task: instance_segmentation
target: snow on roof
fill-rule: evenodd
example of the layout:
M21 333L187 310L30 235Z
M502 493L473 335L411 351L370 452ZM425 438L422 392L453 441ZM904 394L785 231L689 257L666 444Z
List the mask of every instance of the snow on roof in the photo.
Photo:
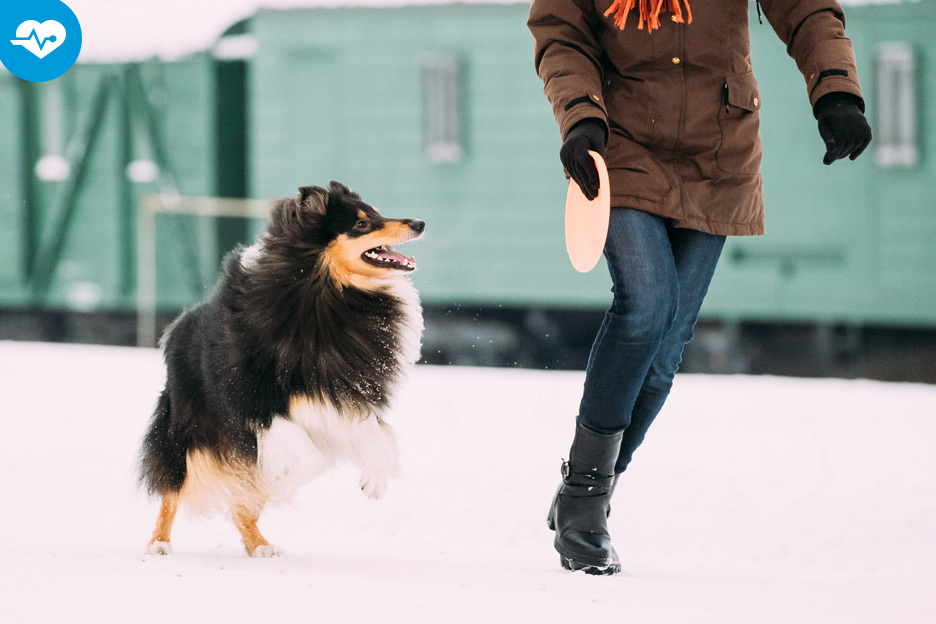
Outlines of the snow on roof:
M331 8L354 7L391 8L397 7L454 4L526 4L530 0L66 0L76 14L82 26L83 43L79 60L86 62L117 62L152 58L175 59L210 48L228 27L262 9Z
M530 0L66 0L81 22L83 33L83 45L79 60L86 62L117 62L152 58L175 59L211 48L223 32L233 24L254 14L261 9L368 7L379 8L455 4L528 4ZM895 4L920 1L916 0L840 0L844 5Z

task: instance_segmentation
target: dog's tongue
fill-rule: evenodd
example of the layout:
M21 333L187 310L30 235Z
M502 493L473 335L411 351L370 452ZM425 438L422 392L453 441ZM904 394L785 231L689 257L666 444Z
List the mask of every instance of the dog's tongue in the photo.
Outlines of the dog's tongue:
M399 264L409 266L415 266L416 262L414 258L405 256L397 252L388 250L381 250L379 253L380 256Z

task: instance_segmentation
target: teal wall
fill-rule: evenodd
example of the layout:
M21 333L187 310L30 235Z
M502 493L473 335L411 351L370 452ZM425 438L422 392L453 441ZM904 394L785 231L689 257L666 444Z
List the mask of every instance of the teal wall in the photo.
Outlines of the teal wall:
M214 62L206 54L180 62L149 64L143 67L145 82L157 114L164 138L167 143L168 166L181 195L215 196L215 163L217 158L215 126L213 118L215 101ZM217 225L213 220L201 217L160 214L157 218L157 294L160 307L166 309L179 309L201 299L213 282L219 267L219 258L226 250L216 249ZM138 197L160 190L152 185L140 185L136 190ZM137 142L145 156L148 139L142 135Z
M936 326L936 256L932 253L936 232L936 162L932 157L936 131L928 122L936 113L931 97L936 81L929 64L936 55L936 3L930 1L899 6L847 6L847 31L854 44L868 115L873 127L877 115L875 60L881 42L911 42L916 56L918 121L920 157L915 168L882 169L875 162L875 142L856 162L840 161L828 167L821 165L822 144L808 106L801 75L768 25L759 26L752 16L753 57L762 97L761 130L764 146L763 176L767 209L767 236L754 239L730 239L703 311L706 316L730 319L775 319L811 321L893 323Z
M261 45L252 76L253 194L275 198L302 184L342 180L389 214L423 217L428 223L426 238L410 247L421 265L415 278L426 302L603 307L608 303L608 279L602 266L584 276L573 271L563 251L562 214L566 185L558 161L559 138L552 115L532 66L532 40L525 26L526 4L425 7L388 10L329 10L259 13L251 25ZM879 170L871 148L859 161L821 165L823 149L809 106L803 79L768 24L759 25L752 4L751 27L754 61L763 96L762 127L768 236L731 239L702 314L708 318L802 320L936 325L936 256L929 252L936 228L929 145L923 145L921 162L911 170ZM934 82L925 65L934 52L934 2L894 7L849 7L849 34L854 40L871 120L875 120L873 56L880 41L912 41L918 52L920 120L933 117L927 94ZM458 164L431 164L423 154L422 62L439 53L456 54L464 68L466 155ZM927 144L936 136L923 121Z
M259 13L252 25L261 47L253 71L253 194L270 198L291 193L299 185L343 181L387 215L419 217L428 223L425 239L407 246L421 267L414 277L426 302L586 306L598 300L607 289L599 275L577 276L566 259L562 227L565 182L558 159L559 136L532 61L532 39L525 25L526 6L455 5L381 10L352 9ZM456 164L431 164L424 153L423 62L439 54L456 55L462 67L464 158Z
M510 5L453 5L380 9L264 10L239 27L255 37L259 47L247 66L247 190L253 198L271 199L294 193L299 186L342 180L388 216L420 217L428 222L425 238L404 248L420 262L415 279L426 303L603 308L609 303L609 280L602 265L585 276L574 271L566 258L562 228L566 183L558 160L559 134L532 63L532 39L525 25L528 4ZM848 9L848 31L855 44L870 120L875 123L875 54L882 41L911 41L917 56L920 159L911 169L881 169L874 161L873 145L858 161L821 165L823 149L807 100L802 77L767 23L758 26L752 3L751 30L755 70L761 85L767 237L730 239L702 314L709 318L921 325L936 328L936 213L931 94L936 80L928 62L936 55L936 1ZM67 308L74 284L98 284L101 309L131 309L135 301L125 265L134 260L123 197L121 148L128 140L118 107L109 112L45 306ZM219 152L215 114L225 123L226 99L217 97L216 63L206 51L180 62L147 62L140 67L166 139L169 166L183 195L214 195L220 170L244 160ZM199 300L218 268L217 232L208 218L159 217L159 300L162 308L177 308ZM462 159L454 164L435 164L425 155L423 65L437 55L453 55L460 64ZM0 153L0 306L32 305L22 266L28 239L21 171L26 151ZM65 95L64 127L71 134L86 113L101 75L125 70L123 65L79 65L57 82ZM37 183L36 227L46 236L59 183ZM17 110L20 105L17 81L0 70L0 110ZM17 146L24 131L16 114L0 118L0 139ZM145 124L136 119L130 132L136 158L149 155ZM157 188L133 185L131 213L138 199Z
M0 154L0 284L0 305L89 310L126 310L135 307L135 213L140 199L159 190L156 184L128 184L125 174L127 160L155 159L156 151L142 97L127 78L127 65L81 64L53 83L26 84L38 114L32 127L21 124L23 82L0 71L0 109L11 112L0 119L0 133L5 143L19 147ZM209 195L213 193L213 127L205 117L213 101L211 63L203 56L170 64L153 62L138 66L169 159L167 168L182 194ZM213 224L193 217L159 216L157 230L159 249L158 289L162 307L177 309L201 297L205 288L192 269L193 265L211 277L217 269L217 254L212 245ZM27 156L20 137L31 131L34 158L51 153L68 157L80 143L89 144L84 184L72 189L68 182L39 181L32 166L23 168ZM84 132L94 111L93 103L105 83L110 91L96 139ZM62 244L57 264L43 273L53 240L60 236ZM76 198L70 219L64 219L66 195ZM38 271L30 276L24 266L31 261L25 247L33 247L32 260ZM36 279L50 282L42 297L35 294ZM30 210L24 199L30 189L36 200ZM62 128L58 142L49 138L55 125ZM79 162L75 159L71 172L75 173ZM60 102L59 108L51 105L53 98Z
M21 155L18 147L21 143L20 133L21 121L19 117L19 99L15 79L8 73L0 70L0 111L6 111L0 117L0 143L5 144L8 149L0 149L0 254L0 289L4 302L18 303L21 296L21 280L23 269L23 242L22 203L21 188L18 182L20 175Z

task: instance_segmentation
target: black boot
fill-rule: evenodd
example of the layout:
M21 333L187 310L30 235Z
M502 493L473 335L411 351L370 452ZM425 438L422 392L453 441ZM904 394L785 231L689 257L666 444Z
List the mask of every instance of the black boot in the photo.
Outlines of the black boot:
M607 525L611 494L615 481L614 467L618 456L622 434L599 434L577 423L569 461L562 464L562 481L553 500L547 520L549 528L556 532L554 546L559 553L561 563L565 569L582 570L590 574L614 574L621 570L620 563L610 541Z
M617 485L621 473L616 473L613 478L611 483L608 500L607 517L610 517L611 509L610 503Z

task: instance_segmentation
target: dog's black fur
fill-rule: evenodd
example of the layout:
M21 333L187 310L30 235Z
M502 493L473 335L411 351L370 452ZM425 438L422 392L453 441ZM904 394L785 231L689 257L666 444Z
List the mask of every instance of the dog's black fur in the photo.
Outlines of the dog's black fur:
M412 260L389 250L385 245L420 236L424 226L422 221L385 219L342 184L332 182L329 188L303 187L298 196L274 203L268 229L253 248L240 247L226 256L222 278L208 300L182 314L168 329L162 342L168 378L142 445L141 480L150 493L164 496L180 492L187 478L187 458L194 449L206 453L219 465L255 468L258 461L258 435L269 428L275 417L289 417L291 399L304 396L348 416L383 413L407 363L400 355L408 331L422 327L417 308L405 293L414 293L405 274L413 268ZM356 253L367 246L369 257Z

